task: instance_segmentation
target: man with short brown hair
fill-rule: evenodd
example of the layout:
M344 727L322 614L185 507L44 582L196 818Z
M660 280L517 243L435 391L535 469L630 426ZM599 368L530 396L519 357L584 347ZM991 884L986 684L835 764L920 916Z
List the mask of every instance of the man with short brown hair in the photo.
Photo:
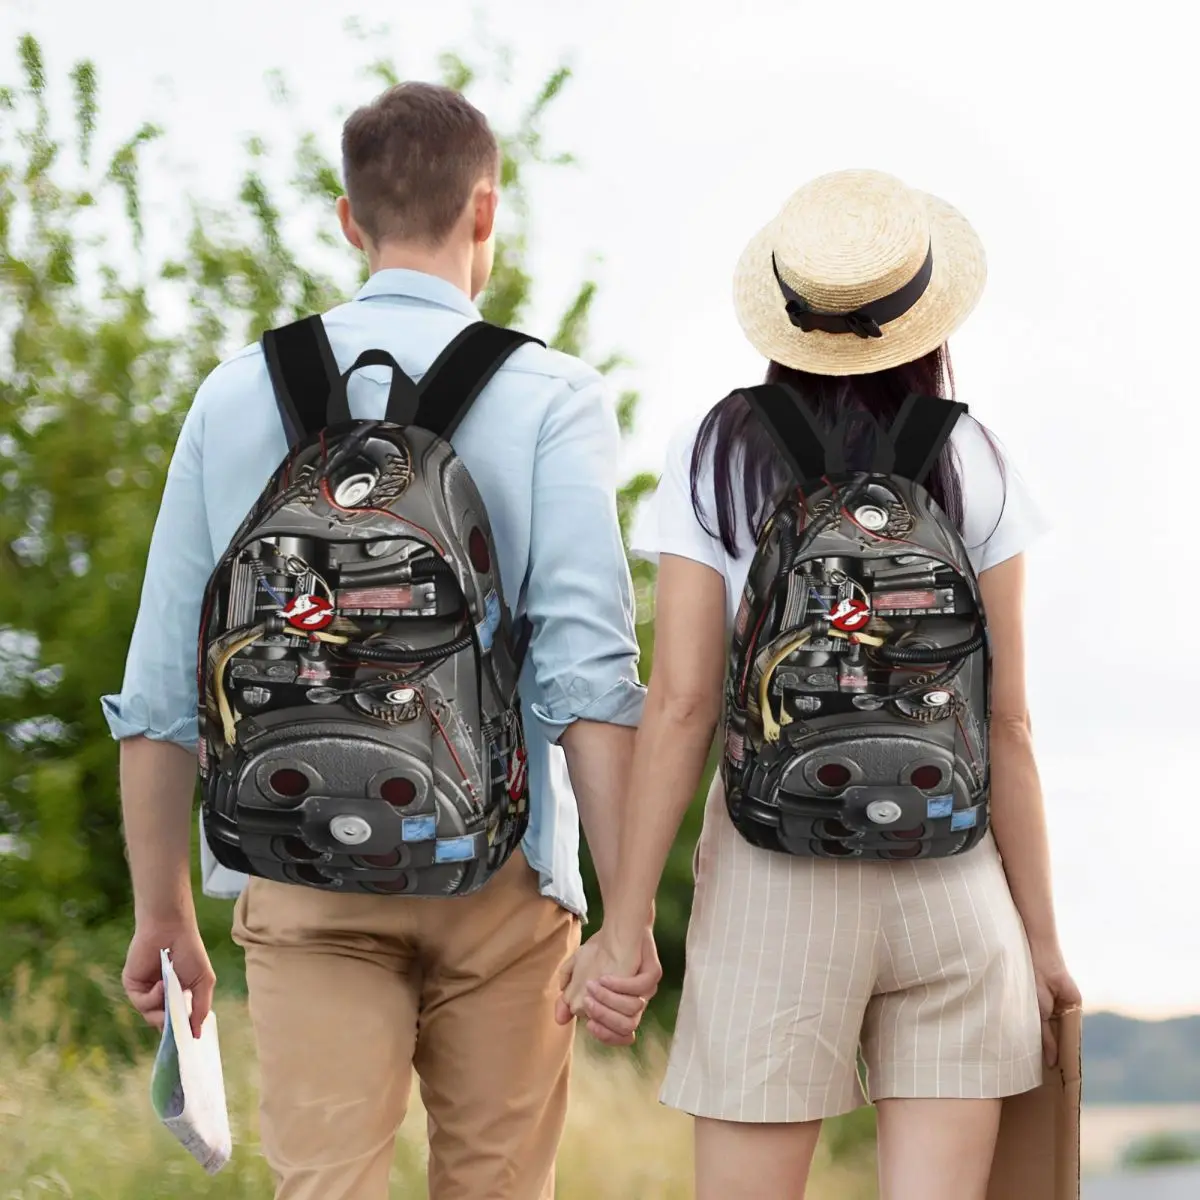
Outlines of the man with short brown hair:
M500 160L498 144L484 116L457 91L429 84L409 83L392 88L353 113L344 124L342 140L343 172L347 201L357 228L374 243L403 241L435 248L445 241L462 217L463 199L481 179L498 180Z
M235 875L216 865L202 839L206 893L238 896L233 936L243 946L262 1079L261 1136L282 1200L382 1200L415 1065L429 1118L431 1200L548 1200L565 1113L573 1029L555 1020L559 972L578 944L584 899L578 861L578 818L582 818L603 893L615 866L618 810L643 695L638 679L630 580L614 505L619 434L612 398L597 372L569 356L527 343L505 361L452 437L487 506L506 600L533 628L521 689L528 740L530 824L521 848L487 885L466 897L435 899L333 892ZM158 516L122 692L103 699L112 732L121 742L122 796L137 919L123 980L132 1001L153 1025L163 1022L159 950L168 947L182 985L192 990L194 1028L211 1006L214 976L198 931L188 871L196 737L196 636L206 578L287 449L260 346L254 344L223 363L204 381L182 426ZM417 381L460 330L481 318L472 301L491 275L499 161L496 143L481 113L450 89L412 82L392 89L348 118L343 141L346 191L337 208L345 237L366 254L371 277L354 299L323 316L340 371L367 349L383 348ZM370 366L351 377L349 402L357 417L382 417L390 373ZM660 973L648 930L641 991L651 995Z

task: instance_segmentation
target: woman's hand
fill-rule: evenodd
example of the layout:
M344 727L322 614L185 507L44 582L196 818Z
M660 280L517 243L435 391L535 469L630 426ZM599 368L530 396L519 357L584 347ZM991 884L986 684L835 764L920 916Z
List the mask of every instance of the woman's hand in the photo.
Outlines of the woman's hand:
M656 992L662 973L651 928L645 930L639 944L627 949L616 944L602 928L580 948L564 969L562 980L563 993L557 1002L556 1019L564 1025L574 1017L586 1017L588 1031L602 1043L613 1046L632 1044L648 1002Z
M1060 949L1055 945L1043 948L1031 946L1039 1009L1042 1023L1042 1036L1045 1061L1049 1067L1057 1064L1058 1049L1053 1026L1049 1021L1052 1016L1083 1003L1080 991L1066 968Z

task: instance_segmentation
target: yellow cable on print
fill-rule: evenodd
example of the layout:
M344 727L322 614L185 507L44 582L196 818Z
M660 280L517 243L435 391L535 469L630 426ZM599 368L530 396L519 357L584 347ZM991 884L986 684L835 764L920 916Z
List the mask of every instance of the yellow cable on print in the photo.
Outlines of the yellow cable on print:
M770 706L768 691L774 672L783 661L810 640L812 633L811 627L806 629L772 656L764 669L759 685L759 698L764 740L770 743L778 742L782 726L791 723L791 718L783 708L782 699L779 722L776 722Z

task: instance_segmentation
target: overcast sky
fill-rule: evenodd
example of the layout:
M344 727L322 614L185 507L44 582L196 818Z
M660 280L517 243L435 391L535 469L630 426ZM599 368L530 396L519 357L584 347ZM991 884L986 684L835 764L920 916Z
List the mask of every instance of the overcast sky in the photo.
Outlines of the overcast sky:
M540 177L534 190L539 301L528 327L544 335L581 274L593 270L603 285L593 326L597 347L622 349L635 363L624 381L645 397L628 466L657 470L662 442L679 423L762 371L733 318L729 279L741 248L799 183L826 170L863 166L888 170L960 207L978 228L990 253L990 283L982 305L953 345L962 399L999 436L1053 521L1055 531L1030 555L1029 670L1036 738L1046 792L1064 947L1088 1003L1147 1015L1200 1010L1200 832L1196 737L1200 660L1188 614L1197 582L1195 469L1200 241L1196 232L1195 65L1167 0L1112 9L1097 4L881 2L607 0L602 4L507 0L487 27L515 50L513 93L483 97L499 119L563 58L576 75L548 122L552 142L581 156L581 167ZM439 49L471 46L474 7L456 0L345 4L334 0L217 0L189 6L124 0L0 0L0 75L12 78L15 37L28 29L42 37L56 79L81 55L99 66L104 127L121 133L148 117L166 125L171 172L152 177L151 243L171 246L170 213L181 188L219 200L236 186L244 135L314 128L332 156L344 113L378 89L360 70L372 57L393 56L407 75L432 77ZM297 99L287 113L270 104L263 74L283 68ZM391 27L363 44L341 29L351 15Z

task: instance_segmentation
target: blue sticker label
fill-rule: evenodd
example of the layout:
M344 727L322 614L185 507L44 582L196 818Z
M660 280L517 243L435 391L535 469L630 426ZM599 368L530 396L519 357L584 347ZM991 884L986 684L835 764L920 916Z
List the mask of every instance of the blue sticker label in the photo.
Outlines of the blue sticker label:
M960 830L974 827L977 823L978 813L976 809L969 809L959 811L953 814L951 818L951 830Z
M476 627L477 635L481 650L485 652L490 651L495 634L500 622L500 602L496 590L491 590L485 600L485 613L484 618Z
M930 797L927 801L927 819L933 819L944 818L951 815L953 810L953 795Z
M436 829L437 819L436 815L424 815L415 817L406 818L402 819L402 840L406 842L412 842L433 840L436 836Z
M471 836L442 839L436 843L434 857L436 862L458 862L472 860L475 856L475 839Z

